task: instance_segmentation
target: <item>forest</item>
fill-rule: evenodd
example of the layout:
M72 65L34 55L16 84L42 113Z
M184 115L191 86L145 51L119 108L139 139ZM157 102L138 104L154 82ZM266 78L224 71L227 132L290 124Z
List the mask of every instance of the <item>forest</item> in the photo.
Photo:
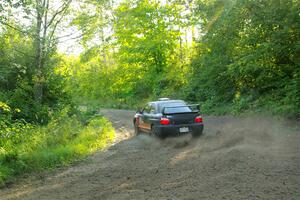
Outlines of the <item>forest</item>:
M13 180L19 175L24 173L49 169L68 164L106 146L115 137L111 122L96 113L99 108L137 109L146 102L161 97L168 97L194 103L200 103L203 114L228 115L258 113L278 116L288 118L299 119L300 111L300 0L294 0L0 0L0 185Z

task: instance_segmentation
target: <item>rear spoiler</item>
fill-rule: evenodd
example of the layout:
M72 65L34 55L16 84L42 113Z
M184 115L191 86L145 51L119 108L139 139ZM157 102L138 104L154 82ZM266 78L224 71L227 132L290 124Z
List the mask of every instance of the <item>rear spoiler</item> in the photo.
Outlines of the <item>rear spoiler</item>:
M200 110L200 105L198 104L189 104L191 105L176 106L167 106L163 108L162 113L163 114L181 114L186 113L188 112L174 113L165 113L165 108L172 108L187 107L195 107L198 109L194 111L191 109L192 111L188 113L198 113Z

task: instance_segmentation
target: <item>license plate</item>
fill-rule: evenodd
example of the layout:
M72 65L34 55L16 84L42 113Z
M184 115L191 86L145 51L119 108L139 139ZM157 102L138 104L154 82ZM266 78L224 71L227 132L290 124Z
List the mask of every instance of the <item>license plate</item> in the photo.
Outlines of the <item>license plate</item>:
M179 132L183 133L184 132L189 132L189 128L187 127L181 127L183 128L179 128Z

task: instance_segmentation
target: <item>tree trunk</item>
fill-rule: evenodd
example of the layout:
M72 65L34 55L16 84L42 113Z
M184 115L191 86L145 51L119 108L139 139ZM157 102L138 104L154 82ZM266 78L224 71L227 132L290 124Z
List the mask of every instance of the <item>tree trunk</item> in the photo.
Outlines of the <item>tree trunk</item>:
M34 89L35 100L37 103L41 103L42 102L43 90L43 86L42 82L43 82L42 62L42 44L40 33L41 35L42 23L42 5L41 5L39 0L36 0L36 7L37 17L36 32L35 41L36 55L35 59L36 67L36 73Z
M48 18L49 0L35 0L36 4L36 24L35 47L36 54L35 58L36 70L34 82L34 89L35 101L40 104L43 99L43 90L45 79L44 75L44 71L45 63L47 63L47 60L50 43L57 27L66 13L67 10L72 0L65 0L63 4L59 10L53 14L49 21ZM50 28L50 34L48 35L50 25L54 26ZM47 41L47 37L48 39L48 44Z

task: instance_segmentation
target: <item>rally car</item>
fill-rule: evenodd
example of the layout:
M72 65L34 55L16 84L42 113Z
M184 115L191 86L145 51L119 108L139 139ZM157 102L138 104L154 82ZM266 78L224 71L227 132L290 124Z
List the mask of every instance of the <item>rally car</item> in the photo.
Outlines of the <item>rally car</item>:
M150 102L145 105L145 107L137 111L135 115L133 120L135 131L137 135L141 133L146 133L157 136L163 138L170 136L177 136L185 134L192 134L192 136L196 137L201 135L203 131L204 126L202 117L200 114L199 104L195 104L189 105L185 101L181 100L171 100L167 98L162 98L157 101Z

